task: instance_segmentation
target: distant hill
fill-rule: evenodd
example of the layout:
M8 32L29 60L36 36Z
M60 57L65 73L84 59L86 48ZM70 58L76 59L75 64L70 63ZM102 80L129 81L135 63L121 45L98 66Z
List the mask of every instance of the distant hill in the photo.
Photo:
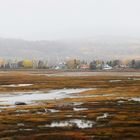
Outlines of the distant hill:
M89 60L96 59L129 59L133 58L140 59L140 41L139 39L129 38L120 38L102 37L99 37L91 39L73 40L69 40L49 41L29 41L17 39L10 39L0 38L0 57L9 58L14 58L21 59L26 58L30 59L35 58L45 58L50 60L72 58L77 58Z

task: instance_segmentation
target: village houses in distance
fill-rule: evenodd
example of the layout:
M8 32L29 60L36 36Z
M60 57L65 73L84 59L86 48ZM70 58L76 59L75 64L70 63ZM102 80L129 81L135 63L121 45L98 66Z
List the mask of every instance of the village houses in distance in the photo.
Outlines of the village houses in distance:
M90 62L84 61L86 60L72 59L66 60L62 62L57 62L52 64L46 60L45 59L43 60L36 59L34 60L26 59L22 60L8 59L0 58L0 69L6 70L15 69L46 69L63 70L106 70L129 69L139 69L140 67L140 60L134 60L136 59L130 60L110 60L106 61L100 60L94 60Z

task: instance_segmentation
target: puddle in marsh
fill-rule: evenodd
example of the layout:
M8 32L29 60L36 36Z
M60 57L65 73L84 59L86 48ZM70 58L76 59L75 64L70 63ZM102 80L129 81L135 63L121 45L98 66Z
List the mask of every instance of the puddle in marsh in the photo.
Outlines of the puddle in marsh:
M25 124L23 123L17 123L17 126L25 126Z
M117 82L121 82L123 80L109 80L110 83Z
M1 85L1 87L21 87L32 86L34 84L13 84L9 85Z
M131 101L140 102L140 97L130 97L132 98L124 97L119 97L115 99L119 99L121 100L117 102L119 103L123 103L127 101Z
M11 106L7 105L5 107L5 105L0 103L0 109L13 108L17 107L14 105L9 105Z
M135 81L139 81L140 79L140 78L130 78Z
M133 97L129 99L129 101L133 101L140 102L140 97Z
M77 127L83 129L88 128L92 128L93 126L94 124L95 126L95 122L87 120L76 119L72 119L70 120L64 121L52 122L51 124L47 124L44 126L38 126L41 127L53 127L51 128L56 127Z
M41 114L52 113L56 113L60 112L60 110L52 109L45 109L41 111L37 111L36 114Z
M33 131L33 129L24 129L20 128L19 130L5 130L1 132L0 133L0 134L9 133L15 133L19 131L28 131L26 132L31 131Z
M27 129L29 128L25 129L22 128L18 130L21 131L33 131L35 129Z
M45 109L47 113L56 113L61 111L54 109Z
M87 108L76 108L76 107L72 109L75 111L84 111L89 109Z
M96 120L98 121L98 120L106 118L111 115L108 114L110 113L105 113L101 116L98 116Z
M0 105L14 105L16 101L17 102L24 102L28 104L32 103L36 101L50 100L54 100L68 98L73 98L77 96L76 93L79 93L90 90L93 90L93 88L78 88L76 89L64 89L52 90L48 92L35 91L31 92L20 92L10 93L12 94L8 93L8 94L6 93L0 94Z
M31 111L29 110L17 110L14 112L19 113L29 113Z

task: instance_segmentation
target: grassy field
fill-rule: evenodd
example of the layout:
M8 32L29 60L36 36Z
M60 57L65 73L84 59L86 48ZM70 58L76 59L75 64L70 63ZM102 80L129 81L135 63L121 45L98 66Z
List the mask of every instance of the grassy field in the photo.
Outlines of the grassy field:
M140 136L140 100L140 73L131 72L127 73L128 72L123 73L119 72L111 73L106 72L102 73L63 73L49 73L45 72L41 73L27 72L0 72L0 94L10 93L11 94L17 92L48 91L53 89L74 88L93 88L93 90L86 91L81 93L77 94L75 98L68 98L57 100L48 100L40 101L35 104L31 104L22 106L10 107L5 108L3 105L0 105L0 139L3 140L71 140L108 140L110 139L139 140ZM75 123L71 123L69 122L74 120L78 121L78 120L82 121L82 124L91 122L92 126L89 124L90 127L81 128ZM13 87L3 86L4 85L10 85L13 84L33 84L30 86ZM53 128L52 126L53 122L55 124ZM53 112L52 110L58 110ZM65 125L68 123L70 125ZM64 126L59 124L64 124Z

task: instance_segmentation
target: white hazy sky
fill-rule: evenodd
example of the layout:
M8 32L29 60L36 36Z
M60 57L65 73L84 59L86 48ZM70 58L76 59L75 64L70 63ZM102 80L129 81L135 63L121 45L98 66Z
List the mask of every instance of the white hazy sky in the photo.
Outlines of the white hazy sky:
M97 35L127 35L136 36L140 37L140 0L0 0L0 37L17 38L32 40L41 40L45 39L47 40L75 38L84 38L91 37Z

